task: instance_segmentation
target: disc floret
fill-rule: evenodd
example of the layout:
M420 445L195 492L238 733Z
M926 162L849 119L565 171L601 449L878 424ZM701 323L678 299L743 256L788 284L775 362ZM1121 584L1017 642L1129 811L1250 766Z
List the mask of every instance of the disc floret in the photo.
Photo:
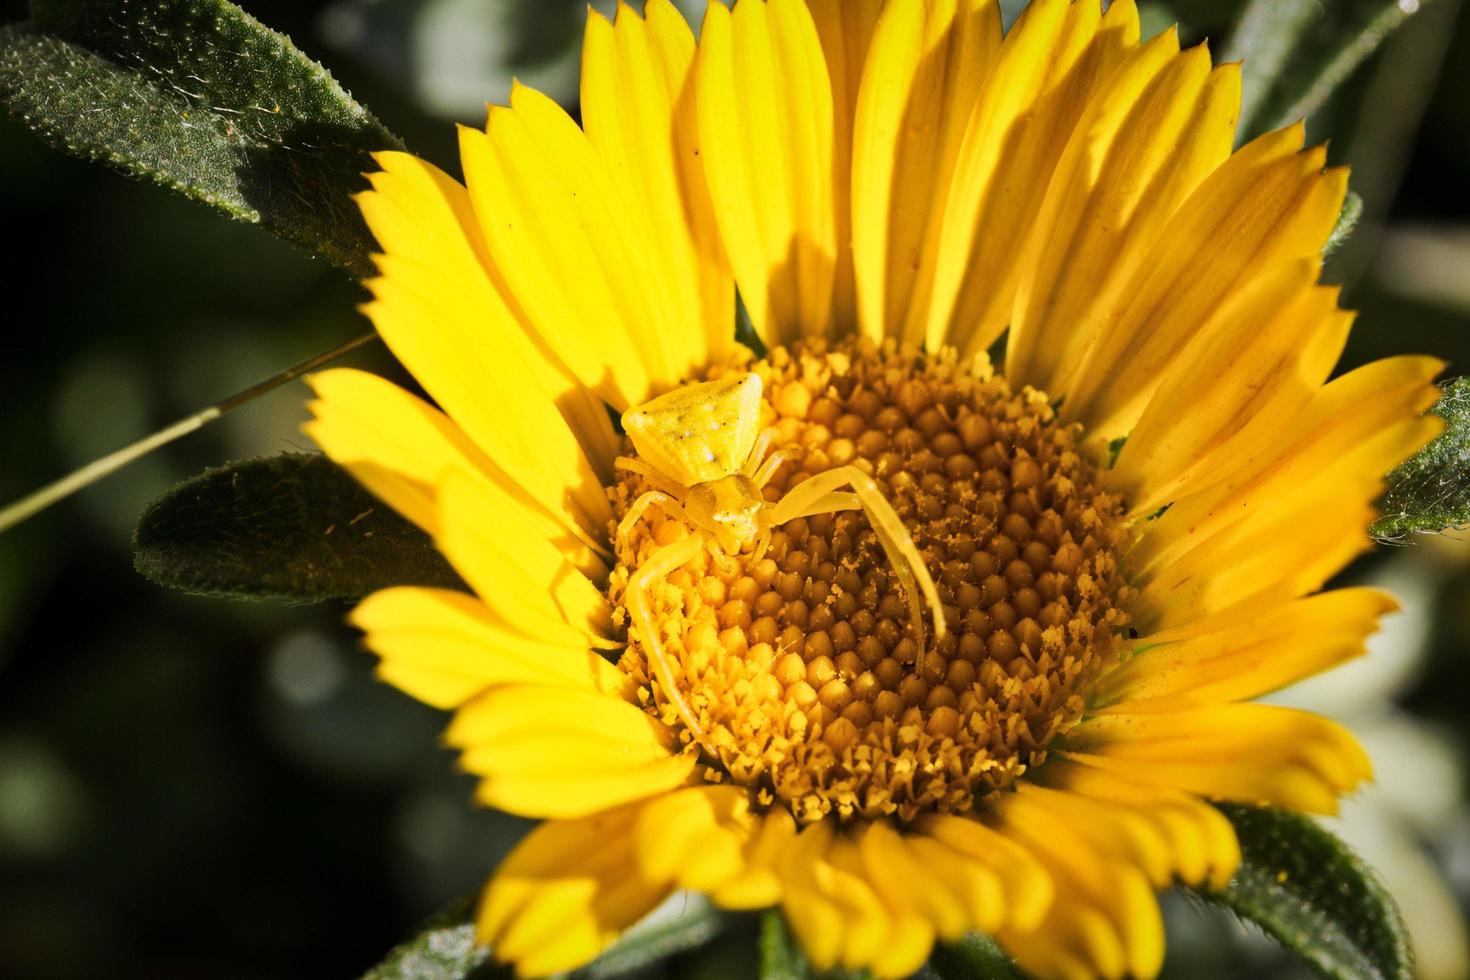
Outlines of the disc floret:
M1114 655L1126 589L1116 558L1126 541L1121 501L1102 490L1099 471L1078 445L1078 430L1058 424L1043 394L1011 391L983 357L962 363L952 350L927 357L911 349L855 342L776 350L742 376L760 378L763 436L776 463L763 474L759 489L775 518L757 547L742 551L677 544L704 538L687 511L643 506L638 524L624 522L611 589L632 627L622 667L647 686L646 706L701 747L709 778L748 785L759 806L786 805L799 820L966 811L1044 759L1047 743L1081 717L1087 684ZM928 635L907 611L910 591L864 511L848 509L793 516L778 509L793 488L838 468L860 472L900 519L933 579L948 631ZM654 484L634 466L613 494L618 511L632 515ZM647 637L655 634L669 664L666 676L647 654ZM659 553L679 560L655 565Z

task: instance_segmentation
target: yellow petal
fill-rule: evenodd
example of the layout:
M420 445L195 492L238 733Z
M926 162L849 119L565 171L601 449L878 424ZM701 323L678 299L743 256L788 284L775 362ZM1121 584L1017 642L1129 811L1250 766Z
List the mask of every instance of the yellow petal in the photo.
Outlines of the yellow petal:
M568 561L562 552L525 517L518 503L489 481L458 471L446 471L439 480L439 514L436 544L469 585L500 618L515 621L528 631L568 624L583 633L591 645L607 646L613 634L611 606L603 592Z
M920 916L907 909L896 909L873 881L867 860L850 834L842 833L834 838L823 861L817 867L818 879L827 894L845 912L846 928L841 964L849 969L867 969L879 978L908 976L926 959L934 939L933 927Z
M1431 439L1443 426L1437 417L1420 415L1438 396L1429 380L1443 365L1432 358L1394 358L1364 366L1322 387L1298 417L1286 421L1287 431L1244 460L1224 479L1174 505L1158 519L1146 522L1130 560L1142 589L1134 604L1134 623L1144 631L1168 629L1257 597L1289 598L1312 591L1370 543L1366 531L1384 474Z
M694 36L669 0L654 0L646 8L646 20L624 3L619 4L614 25L596 11L589 11L583 49L581 96L582 121L590 143L617 186L622 200L637 203L621 212L643 238L652 280L641 285L666 303L673 332L660 338L674 343L672 368L685 379L712 362L727 359L733 344L734 291L714 226L713 210L700 159L691 72L695 50Z
M1004 892L1000 878L993 870L931 837L921 834L909 834L904 840L923 870L923 875L931 875L936 879L935 886L946 889L964 909L965 917L961 931L976 930L987 933L993 933L1005 919ZM956 937L949 930L951 923L939 924L940 935L948 941Z
M915 927L915 932L929 934L922 956L926 958L935 933L952 942L973 927L966 905L946 884L942 875L935 869L926 867L917 858L908 841L885 822L876 821L857 831L857 841L865 875L897 921L907 917L923 917L925 927ZM917 969L916 965L904 971L904 975Z
M749 791L742 786L699 786L664 795L646 805L634 832L638 840L638 857L643 875L652 879L675 881L679 887L706 892L716 891L746 870L745 846L759 826L759 819L749 812Z
M817 31L802 0L739 0L733 12L716 3L706 9L696 69L700 145L723 244L754 328L768 345L828 333L837 256L834 184L832 92Z
M1035 928L1047 913L1055 894L1051 876L1029 851L999 832L972 818L934 814L921 817L915 824L915 831L928 836L992 871L1000 881L1003 894L1004 921L1023 932Z
M1131 433L1109 476L1126 496L1134 515L1148 515L1164 504L1218 480L1232 461L1251 455L1277 438L1301 412L1331 371L1345 343L1352 316L1336 308L1337 289L1314 287L1320 266L1315 258L1279 264L1219 310L1171 369Z
M967 355L987 349L1009 321L1021 267L1018 231L1032 228L1056 165L1092 93L1105 92L1108 78L1138 37L1137 11L1131 0L1115 1L1101 17L1099 4L1061 0L1036 0L1025 9L1005 38L995 64L973 106L949 184L937 248L925 250L931 261L919 271L911 302L924 310L928 345L932 349L947 341Z
M1234 872L1240 860L1239 844L1232 827L1220 811L1191 794L1170 788L1147 785L1118 774L1077 764L1064 759L1052 759L1032 776L1039 783L1078 796L1101 801L1114 808L1124 808L1153 823L1168 842L1171 872L1187 884L1195 885L1207 880L1221 888Z
M785 807L773 807L760 819L758 828L745 843L744 871L712 891L712 897L717 904L730 909L757 909L777 904L783 896L783 883L780 870L787 850L795 839L797 831L794 819Z
M1376 589L1354 588L1272 603L1212 625L1174 639L1146 637L1136 642L1142 651L1109 671L1099 681L1093 702L1102 711L1115 704L1120 711L1180 710L1181 706L1253 699L1301 680L1364 653L1366 638L1377 630L1379 617L1399 608L1392 597Z
M518 684L563 685L602 691L626 698L631 695L631 678L586 646L585 637L567 625L534 636L517 629L515 623L495 616L475 597L449 590L401 586L376 592L359 604L350 617L352 624L366 633L366 645L380 657L379 676L417 698L439 708L452 708L493 687Z
M1262 136L1233 155L1198 186L1158 235L1114 305L1096 312L1107 327L1095 329L1086 352L1068 351L1069 361L1057 370L1066 383L1062 418L1082 422L1099 439L1127 434L1171 363L1197 334L1212 312L1278 262L1316 256L1335 221L1347 187L1344 169L1324 170L1325 150L1321 146L1298 152L1304 134L1300 125ZM1201 267L1209 267L1210 275L1198 275Z
M647 713L619 698L594 690L564 686L517 685L494 688L460 708L445 735L447 743L462 750L461 764L467 771L483 777L476 796L484 803L522 816L552 818L580 817L610 807L667 792L685 783L694 765L692 756L669 754L674 743L667 730Z
M1024 798L1015 794L1004 797L995 807L998 829L1031 851L1057 882L1062 899L1054 903L1037 932L1067 950L1069 958L1088 963L1097 975L1150 977L1157 973L1163 958L1163 925L1151 885L1129 850L1135 842L1117 834L1118 827L1097 826L1068 808L1057 806L1058 797L1029 794ZM1006 928L997 933L1002 943L1023 957L1030 947L1013 939L1017 930Z
M1094 715L1067 734L1059 747L1064 757L1153 785L1170 786L1212 798L1258 804L1274 804L1310 812L1335 813L1336 798L1372 776L1370 763L1351 735L1338 724L1307 712L1259 704L1195 706L1182 712Z
M999 6L989 0L952 0L936 4L912 1L888 3L879 20L857 98L852 163L852 234L863 332L873 338L895 335L917 345L925 341L925 307L912 301L921 269L933 269L947 189L974 102L996 60L1001 41Z
M309 404L315 418L303 428L331 458L392 506L432 535L438 533L438 481L449 470L475 474L496 485L524 519L581 571L601 582L609 571L597 542L605 536L606 519L600 528L574 502L557 495L565 492L562 480L546 481L544 468L537 466L520 481L486 456L447 417L418 398L378 376L350 369L334 369L308 378L318 398Z
M883 0L806 0L820 40L831 84L833 105L833 162L834 234L837 250L831 321L839 329L848 330L858 319L853 266L853 239L851 178L854 136L854 120L860 84L876 24L885 5Z
M639 871L632 830L641 809L636 804L574 820L547 822L530 833L500 865L485 891L477 915L477 938L491 946L497 960L514 963L519 977L541 977L583 966L616 939L621 932L652 910L671 891L671 882L646 879Z
M786 847L781 857L779 872L782 882L782 910L811 964L819 970L828 970L836 966L842 954L850 920L866 928L855 932L860 936L881 936L886 930L886 918L875 898L864 887L852 889L847 903L840 905L832 893L834 873L826 859L834 837L831 820L807 825ZM853 900L861 901L866 897L866 914L853 916Z
M1057 396L1065 393L1057 374L1069 346L1084 343L1107 322L1096 314L1115 303L1146 250L1192 190L1230 154L1240 97L1238 65L1212 71L1206 45L1181 53L1172 30L1129 52L1101 92L1092 98L1060 160L1027 244L1007 348L1006 374L1014 384L1031 383Z
M634 214L638 202L626 199L584 133L554 102L536 91L518 85L512 89L511 107L492 107L485 132L460 127L460 150L470 195L490 253L510 292L541 340L585 384L619 411L677 383L689 372L692 346L702 348L706 340L701 322L678 321L679 309L661 287L660 267L646 217Z
M381 276L366 283L375 298L363 307L390 348L428 392L489 456L518 475L545 469L577 492L579 478L590 488L598 481L588 478L588 457L598 474L607 478L619 447L603 405L529 329L520 314L510 307L464 187L430 164L404 153L387 152L374 155L382 170L368 176L373 188L355 198L385 254L374 257ZM592 515L601 516L606 507L588 492L579 503ZM487 397L487 380L493 380L494 398ZM547 499L560 500L563 490ZM525 451L528 443L540 453Z

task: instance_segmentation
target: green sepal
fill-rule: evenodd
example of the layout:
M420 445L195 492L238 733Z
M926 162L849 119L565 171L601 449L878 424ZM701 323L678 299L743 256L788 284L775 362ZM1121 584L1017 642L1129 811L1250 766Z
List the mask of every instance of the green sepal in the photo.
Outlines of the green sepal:
M1021 974L1011 958L992 937L972 932L956 943L940 943L935 946L928 964L929 970L940 980L1020 980Z
M30 21L0 28L0 103L54 148L158 183L243 221L253 222L359 277L371 274L372 238L350 194L367 186L362 173L374 169L371 151L403 147L401 141L347 94L330 75L289 41L224 0L32 0Z
M362 488L353 478L324 457L310 454L284 454L225 465L175 486L145 508L134 536L135 568L151 581L190 593L235 598L285 598L302 601L358 597L395 584L466 588L426 534Z
M866 970L853 971L844 969L820 970L812 966L780 910L772 908L762 913L759 943L760 980L871 980L871 973Z
M1400 540L1413 533L1437 533L1470 525L1470 378L1458 378L1443 384L1439 402L1429 411L1445 420L1445 430L1425 447L1391 472L1388 477L1388 488L1379 502L1380 517L1369 529L1375 538L1387 542Z
M1224 804L1220 808L1234 827L1242 849L1242 864L1224 889L1199 891L1203 897L1252 922L1311 965L1318 974L1332 980L1412 980L1414 969L1411 947L1398 908L1372 870L1341 841L1309 817L1283 810Z
M1428 0L1409 4L1394 0L1374 0L1369 4L1338 0L1250 0L1238 21L1222 60L1244 62L1242 107L1237 137L1242 143L1260 134L1312 116L1378 47Z

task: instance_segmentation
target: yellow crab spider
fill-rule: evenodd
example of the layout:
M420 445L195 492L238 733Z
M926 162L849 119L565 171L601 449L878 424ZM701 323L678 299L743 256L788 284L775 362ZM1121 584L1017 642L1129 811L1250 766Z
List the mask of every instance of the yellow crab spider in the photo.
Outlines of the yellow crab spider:
M759 375L748 373L738 377L687 385L627 410L621 420L639 458L618 457L616 467L640 474L651 488L636 499L616 529L620 550L634 527L652 506L661 508L693 532L653 553L628 579L624 602L667 698L697 742L709 748L705 734L677 687L649 599L654 584L686 564L706 545L733 557L749 550L754 561L765 553L773 529L797 518L856 509L863 509L905 592L921 650L925 647L920 593L932 612L936 635L943 636L947 627L934 582L912 537L874 479L854 465L842 466L808 477L771 503L761 493L784 459L781 451L769 452L774 432L760 430L762 383Z

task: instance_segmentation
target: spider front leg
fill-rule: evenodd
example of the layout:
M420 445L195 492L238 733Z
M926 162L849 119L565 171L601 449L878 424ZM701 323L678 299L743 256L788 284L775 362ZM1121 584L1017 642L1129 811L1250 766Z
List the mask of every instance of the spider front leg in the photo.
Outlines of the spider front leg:
M742 471L746 476L751 478L758 490L763 488L773 477L778 468L785 462L787 455L784 451L778 450L767 455L776 436L775 429L766 429L759 435Z
M660 506L673 518L689 526L689 517L678 500L671 495L659 490L649 490L640 495L634 502L618 525L616 535L616 540L619 550L623 549L632 530L648 509L654 506Z
M634 626L638 631L640 642L651 669L659 682L667 702L674 707L681 720L697 742L714 756L705 734L676 685L670 661L653 614L649 591L658 583L694 558L703 546L699 532L693 532L656 552L632 574L625 589L624 603Z
M920 595L929 604L937 637L943 637L946 632L945 616L934 583L921 554L904 524L873 478L857 467L848 465L817 474L792 487L770 510L771 525L777 526L798 517L861 508L865 513L905 592L921 649L925 645ZM841 486L851 486L852 493L837 492Z

